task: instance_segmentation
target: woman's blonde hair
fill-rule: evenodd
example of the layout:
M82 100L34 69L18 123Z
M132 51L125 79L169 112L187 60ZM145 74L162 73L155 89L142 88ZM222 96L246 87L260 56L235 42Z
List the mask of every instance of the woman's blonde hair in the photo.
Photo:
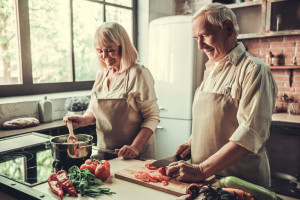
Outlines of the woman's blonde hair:
M129 68L136 62L138 58L138 54L136 49L130 40L130 39L125 29L120 24L113 22L104 22L96 31L94 38L94 44L98 44L102 47L104 47L108 46L112 44L117 45L120 47L121 55L121 60L119 72L123 72L127 70ZM106 65L104 62L100 61L100 66L105 67L106 69Z
M205 17L207 21L214 25L217 25L223 28L223 23L227 20L233 21L232 22L234 26L234 30L236 35L237 36L239 32L239 25L238 27L236 16L231 9L222 4L218 3L212 3L207 5L206 5L201 8L194 14L192 19L193 21L201 14L205 12Z

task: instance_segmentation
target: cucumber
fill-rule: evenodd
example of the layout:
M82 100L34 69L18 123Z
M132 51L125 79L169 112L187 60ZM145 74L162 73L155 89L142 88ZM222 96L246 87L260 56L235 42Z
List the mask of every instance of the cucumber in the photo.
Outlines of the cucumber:
M232 188L239 189L249 193L256 199L254 200L277 200L277 198L276 193L267 189L263 187L246 181L236 177L232 176L226 176L228 177L221 178L219 181L221 187Z

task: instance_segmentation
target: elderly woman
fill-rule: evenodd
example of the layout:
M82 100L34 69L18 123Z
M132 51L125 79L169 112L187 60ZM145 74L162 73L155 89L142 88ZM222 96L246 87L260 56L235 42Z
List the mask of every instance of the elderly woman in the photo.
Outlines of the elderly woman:
M96 123L97 139L97 144L99 149L107 149L116 151L118 155L126 159L134 158L139 155L144 158L154 158L154 138L151 137L156 128L159 121L159 109L157 103L157 99L154 88L154 80L149 70L143 66L136 63L138 57L138 53L131 42L127 33L120 24L112 22L105 22L96 31L94 39L94 44L100 65L92 91L90 104L88 109L84 115L80 116L66 116L63 121L71 120L74 128L91 125Z

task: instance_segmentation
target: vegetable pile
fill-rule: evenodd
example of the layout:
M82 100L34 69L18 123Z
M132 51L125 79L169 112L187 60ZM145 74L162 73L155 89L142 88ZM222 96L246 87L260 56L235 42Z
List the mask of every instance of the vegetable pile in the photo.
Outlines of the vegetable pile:
M87 159L84 164L83 163L80 167L81 170L86 169L87 169L97 178L102 180L103 181L107 180L110 176L110 165L108 161L104 160L98 161L100 160L92 159Z
M77 166L72 166L69 170L68 172L70 181L71 181L75 188L77 192L81 194L83 196L87 195L85 196L95 197L100 196L104 194L115 194L115 192L111 192L109 188L104 188L98 187L102 184L102 180L98 179L87 169L80 170Z
M75 165L68 169L68 173L62 170L55 174L55 173L51 174L48 179L48 183L50 187L50 189L62 199L65 191L72 196L77 197L79 192L82 196L87 196L94 197L101 196L104 194L115 194L115 192L111 192L109 188L104 188L100 187L103 181L107 180L110 176L110 166L109 162L105 160L88 159L79 168Z

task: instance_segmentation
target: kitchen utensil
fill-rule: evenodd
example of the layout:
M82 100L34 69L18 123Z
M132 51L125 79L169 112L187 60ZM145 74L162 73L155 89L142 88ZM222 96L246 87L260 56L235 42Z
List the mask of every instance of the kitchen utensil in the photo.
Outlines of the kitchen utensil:
M132 166L122 170L115 173L115 177L123 180L141 185L150 188L164 192L177 196L180 196L185 194L187 186L191 184L177 181L173 179L169 181L169 185L165 186L160 182L155 183L153 182L144 182L139 179L135 178L135 174L138 172L147 172L151 174L151 175L158 174L159 174L158 170L151 170L145 167L145 164L153 162L152 160L149 160L145 161L139 161L139 164L136 164ZM212 176L203 181L204 182L199 182L199 184L208 185L208 183L212 182L215 177L216 176Z
M67 140L69 135L63 135L54 137L50 139L52 151L52 155L55 160L66 162L71 160L71 161L75 159L89 158L91 156L92 150L92 145L93 137L90 135L82 134L78 134L77 136L78 142L74 143L68 143ZM76 148L77 150L77 154L72 155L68 154L67 150L69 149L73 149Z
M153 162L151 165L157 167L164 167L169 165L170 163L175 162L181 160L180 156L179 155L175 155L173 156L159 160Z
M72 122L73 121L67 120L67 126L69 131L69 135L67 141L69 144L76 143L78 142L78 140L75 136L73 130Z

